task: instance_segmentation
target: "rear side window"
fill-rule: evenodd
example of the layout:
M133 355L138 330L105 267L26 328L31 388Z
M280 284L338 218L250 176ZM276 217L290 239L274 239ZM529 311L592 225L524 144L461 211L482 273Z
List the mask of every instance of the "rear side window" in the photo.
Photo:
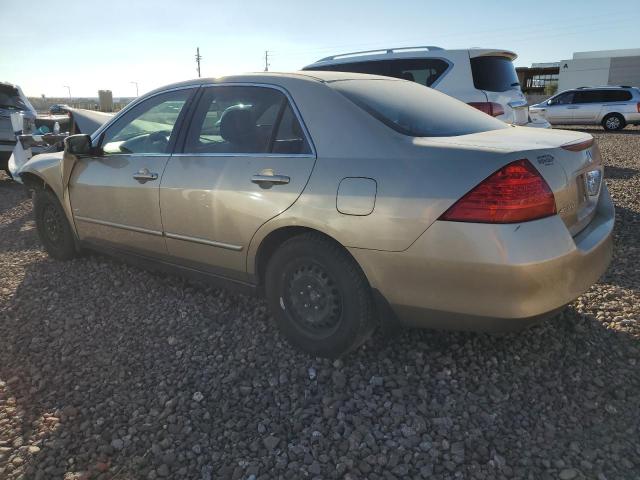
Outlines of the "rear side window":
M415 83L405 82L391 80L343 80L326 83L342 94L373 117L401 134L416 137L456 136L506 128L510 128L506 124L478 110L435 90L423 88Z
M304 70L330 71L334 71L356 73L368 74L385 76L389 76L389 61L368 61L366 62L361 62L343 63L310 68Z
M431 86L446 72L449 67L448 63L442 59L430 58L416 58L412 59L401 59L346 63L312 68L308 70L325 70L378 75L397 78L415 82L425 86Z
M604 89L602 90L582 90L576 92L573 103L595 103L618 102L631 100L632 96L630 92L625 90L618 90Z
M477 89L495 92L503 92L518 87L519 83L515 69L511 60L505 57L499 56L483 56L470 59L474 85Z
M406 80L413 81L421 85L430 86L443 75L450 65L442 59L403 59L390 61L390 71L389 76Z
M272 152L286 154L307 154L311 151L300 124L284 94L274 88L246 86L215 86L208 87L199 102L188 132L184 149L184 153L247 154L263 154Z

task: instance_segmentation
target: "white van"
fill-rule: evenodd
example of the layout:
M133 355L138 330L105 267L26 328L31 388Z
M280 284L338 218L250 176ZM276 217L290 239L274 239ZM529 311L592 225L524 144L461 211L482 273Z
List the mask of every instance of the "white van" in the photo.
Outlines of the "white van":
M461 50L448 50L432 46L420 46L348 53L327 57L303 68L303 70L325 70L383 75L413 81L442 92L467 103L507 123L526 126L549 127L549 123L542 119L532 122L529 116L527 101L521 90L513 62L517 56L514 52L503 50L474 48Z

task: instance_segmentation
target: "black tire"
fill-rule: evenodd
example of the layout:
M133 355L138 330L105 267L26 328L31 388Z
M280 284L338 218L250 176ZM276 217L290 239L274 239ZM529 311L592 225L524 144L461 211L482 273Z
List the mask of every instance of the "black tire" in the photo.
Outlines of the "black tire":
M613 113L605 116L602 122L602 125L606 131L617 131L621 130L626 127L626 122L623 116L617 113Z
M281 333L295 347L313 356L336 358L356 349L371 335L375 327L375 312L371 289L365 276L357 263L342 247L319 234L309 233L289 239L274 253L267 266L265 282L267 300Z
M56 196L50 190L44 189L36 189L33 200L37 231L41 242L49 255L53 258L60 260L68 260L76 256L76 250L74 238L72 231L64 211Z

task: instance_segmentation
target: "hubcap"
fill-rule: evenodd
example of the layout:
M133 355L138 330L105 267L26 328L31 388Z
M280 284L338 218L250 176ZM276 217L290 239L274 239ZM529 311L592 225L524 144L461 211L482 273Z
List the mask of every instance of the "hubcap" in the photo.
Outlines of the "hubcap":
M285 303L290 316L299 328L311 336L322 337L329 335L335 331L339 325L342 313L342 298L333 280L323 267L313 262L304 262L289 270L285 275Z
M61 215L54 205L49 204L44 208L43 215L44 230L48 239L55 244L59 244L62 238L62 233L63 227Z

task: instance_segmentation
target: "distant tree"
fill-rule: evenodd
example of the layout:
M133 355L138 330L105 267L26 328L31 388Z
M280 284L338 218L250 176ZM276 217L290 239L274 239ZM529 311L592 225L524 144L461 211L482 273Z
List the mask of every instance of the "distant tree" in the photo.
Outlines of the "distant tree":
M548 82L544 87L544 93L546 96L550 96L554 95L557 91L558 90L558 86L557 82Z

